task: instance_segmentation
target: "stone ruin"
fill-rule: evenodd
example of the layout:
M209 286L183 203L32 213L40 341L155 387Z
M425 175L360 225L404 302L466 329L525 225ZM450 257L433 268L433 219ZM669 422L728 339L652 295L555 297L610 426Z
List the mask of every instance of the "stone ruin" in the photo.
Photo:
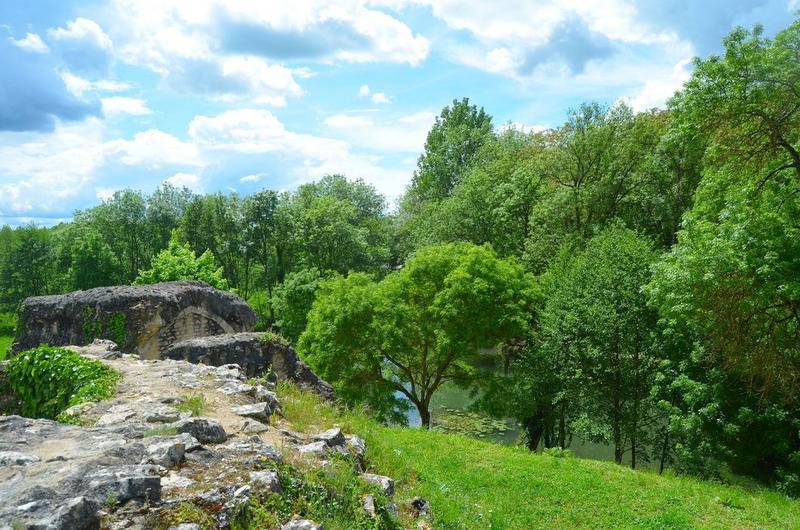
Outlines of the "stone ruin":
M104 287L58 295L32 297L23 301L12 354L44 344L53 346L86 345L97 339L112 340L122 352L138 354L143 359L180 359L216 366L234 363L240 365L248 376L271 374L272 378L291 380L329 398L333 396L333 389L313 373L297 356L293 349L278 341L263 340L262 334L252 332L257 320L256 313L236 294L215 289L200 281L178 281L147 285Z

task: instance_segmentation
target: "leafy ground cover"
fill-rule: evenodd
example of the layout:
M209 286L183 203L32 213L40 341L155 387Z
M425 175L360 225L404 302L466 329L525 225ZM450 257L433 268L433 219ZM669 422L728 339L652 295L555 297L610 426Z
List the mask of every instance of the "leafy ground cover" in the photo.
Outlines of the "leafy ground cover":
M357 411L342 411L288 385L281 385L279 393L286 419L298 430L313 430L338 424L347 431L360 433L367 440L370 471L395 477L398 500L420 494L431 502L435 528L447 529L616 528L668 529L710 528L765 529L800 528L800 503L774 491L721 484L689 478L634 470L608 462L530 453L522 448L500 445L460 435L416 429L383 427Z

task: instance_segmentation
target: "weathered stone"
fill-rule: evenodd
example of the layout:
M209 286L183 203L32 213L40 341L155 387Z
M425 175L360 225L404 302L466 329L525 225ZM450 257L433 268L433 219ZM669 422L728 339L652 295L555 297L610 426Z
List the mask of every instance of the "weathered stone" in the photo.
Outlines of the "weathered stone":
M281 530L323 530L323 526L316 523L310 520L297 518L294 518L285 524L281 526Z
M95 425L98 427L108 426L122 423L136 415L136 413L133 409L126 405L118 405L116 406L112 406L107 413L102 415L97 421Z
M251 419L246 419L243 424L242 430L248 434L256 434L267 431L268 427L264 424L258 421Z
M144 465L126 465L98 469L97 471L86 476L89 490L95 498L102 500L112 499L116 502L123 503L129 500L154 501L160 500L161 489L160 476L156 467Z
M362 474L362 478L371 483L375 484L379 486L383 494L388 497L392 497L394 493L394 481L392 478L375 474L367 473Z
M345 446L349 453L359 458L363 458L366 452L366 442L361 438L355 435L345 435Z
M232 333L191 339L176 343L165 353L168 358L183 359L193 363L201 363L213 366L222 366L236 363L247 376L259 376L270 371L278 380L288 380L330 399L334 397L333 388L314 374L308 366L299 359L295 351L289 346L277 341L265 340L262 333Z
M345 438L341 431L341 428L335 427L314 435L313 438L316 441L321 441L330 447L343 446L345 442Z
M222 425L217 421L212 419L200 417L192 417L180 421L175 424L176 429L178 433L187 433L191 435L201 443L222 443L227 439L227 435Z
M417 518L423 517L424 518L430 516L431 510L429 502L425 499L421 497L417 496L411 499L409 503L411 511L414 517Z
M177 474L170 474L161 479L161 484L163 489L171 489L184 488L190 486L196 482L190 478Z
M251 394L254 388L252 385L238 381L226 381L223 385L218 388L220 392L227 395L242 394Z
M376 514L376 508L375 499L372 494L365 494L362 498L362 504L363 508L370 516L374 517Z
M168 530L201 530L200 524L190 523L182 523L177 525L169 527Z
M29 519L25 521L26 528L35 529L60 530L98 530L101 522L98 512L99 506L97 502L85 497L76 497L66 501L60 506L49 512L44 510L41 518Z
M18 352L44 343L60 346L86 343L84 323L98 323L102 338L119 339L110 335L108 321L116 315L124 315L124 340L119 346L122 351L134 351L144 358L154 359L161 357L173 344L190 338L251 330L256 323L256 314L242 299L233 293L217 290L202 282L182 281L148 285L105 287L65 294L27 298L23 303L16 337L11 351Z
M308 444L302 445L297 447L297 451L302 454L313 455L319 457L324 457L326 454L329 447L324 441L317 441Z
M179 420L179 413L175 408L164 405L160 405L146 409L144 415L145 421L151 423L172 423Z
M251 404L233 407L232 410L237 415L265 422L269 422L269 419L273 412L273 409L270 403L262 402L261 403Z
M145 463L159 465L168 469L176 466L183 462L186 449L184 442L179 436L174 437L154 437L147 439L145 443L147 448L148 456Z
M253 471L249 473L250 483L258 487L273 492L281 492L281 486L277 472L270 470L264 471Z
M31 455L27 455L17 451L0 451L0 466L25 466L41 461L38 457Z

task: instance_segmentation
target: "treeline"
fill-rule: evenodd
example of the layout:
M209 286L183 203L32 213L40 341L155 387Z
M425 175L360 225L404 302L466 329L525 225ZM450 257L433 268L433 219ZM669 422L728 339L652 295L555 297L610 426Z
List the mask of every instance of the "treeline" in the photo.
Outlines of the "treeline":
M570 112L564 125L538 134L495 126L487 112L463 98L444 109L430 132L411 183L395 212L371 186L335 175L281 194L266 190L251 196L199 195L165 186L148 197L129 189L53 228L26 227L0 230L0 281L3 305L12 309L24 296L133 281L173 239L199 255L210 250L229 285L257 307L264 326L275 325L350 404L366 403L377 416L397 420L411 403L428 424L430 397L448 380L475 390L481 409L521 421L529 448L568 446L574 437L612 444L617 462L655 461L680 471L723 479L731 471L761 479L792 495L800 495L800 413L796 392L800 376L800 21L771 38L738 28L725 39L725 53L696 61L692 77L663 110L636 113L622 103L609 107L590 103Z

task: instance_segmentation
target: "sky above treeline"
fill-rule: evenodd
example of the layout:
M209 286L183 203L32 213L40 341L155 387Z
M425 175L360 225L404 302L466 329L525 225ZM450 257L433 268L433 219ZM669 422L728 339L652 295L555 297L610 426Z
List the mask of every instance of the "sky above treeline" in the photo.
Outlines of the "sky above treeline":
M264 187L285 191L332 172L367 180L392 201L402 193L410 178L435 115L455 98L467 96L494 116L495 124L533 130L560 125L568 109L588 100L610 105L623 97L636 111L661 106L691 73L691 58L721 51L721 38L734 27L762 23L769 35L792 22L800 5L800 0L378 0L374 1L116 0L107 1L3 0L0 9L0 224L53 224L128 187L150 192L165 181L200 192L251 193Z

